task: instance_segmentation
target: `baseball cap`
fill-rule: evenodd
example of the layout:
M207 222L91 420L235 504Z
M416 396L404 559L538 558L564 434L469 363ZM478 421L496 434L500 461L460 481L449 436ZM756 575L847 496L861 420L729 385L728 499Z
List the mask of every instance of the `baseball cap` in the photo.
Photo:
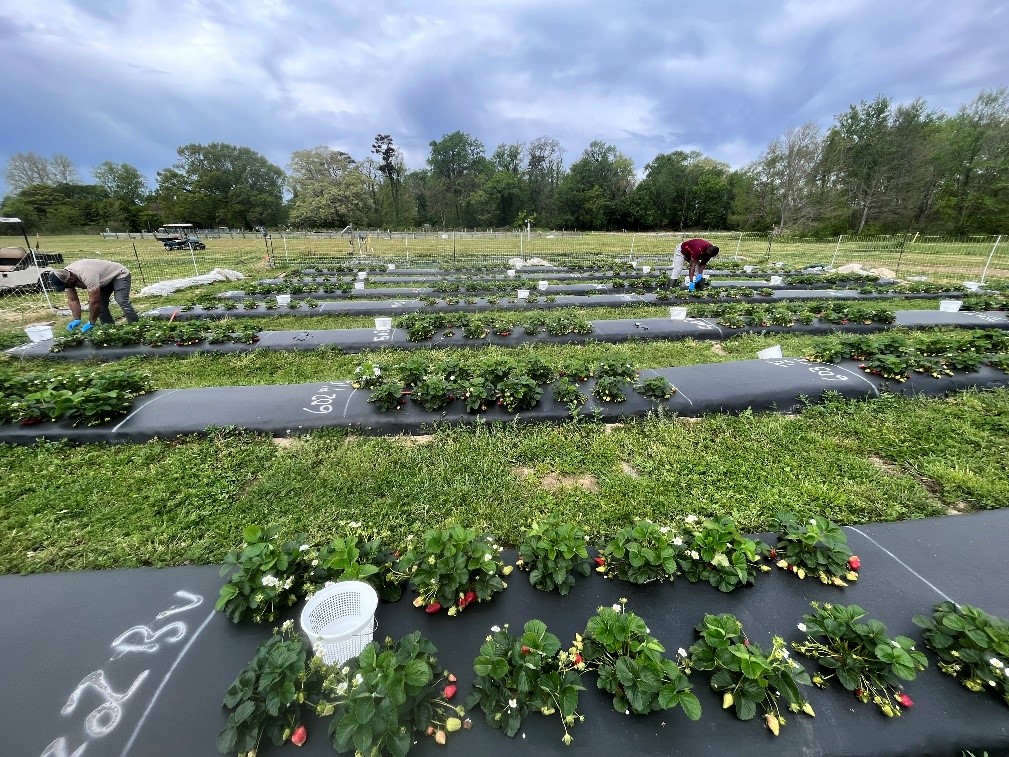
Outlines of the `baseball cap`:
M63 269L58 270L51 270L47 272L46 282L50 289L56 292L63 292L66 288L66 281L69 277L69 273Z

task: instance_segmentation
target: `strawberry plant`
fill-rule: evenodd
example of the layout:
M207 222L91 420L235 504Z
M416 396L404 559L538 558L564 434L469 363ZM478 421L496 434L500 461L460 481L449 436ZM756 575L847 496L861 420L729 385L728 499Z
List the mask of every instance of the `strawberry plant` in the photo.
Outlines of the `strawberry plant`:
M321 715L332 716L328 729L334 749L339 753L404 756L422 734L428 734L437 744L444 745L448 734L468 727L470 722L461 720L466 708L450 704L457 688L453 674L438 667L435 646L417 630L397 641L387 638L383 644L372 642L341 668L331 667L331 677L327 682L326 696L330 700L323 705Z
M551 517L531 525L518 549L519 567L529 571L529 581L536 588L543 591L556 591L563 596L568 594L575 583L577 572L586 577L591 574L592 562L588 555L586 544L587 537L581 527L557 517Z
M782 637L773 637L771 651L765 653L759 645L749 640L744 634L741 623L731 614L706 615L696 627L699 639L689 650L688 665L696 669L711 672L710 685L714 691L723 693L723 710L734 706L736 717L745 721L756 717L758 705L763 709L765 724L776 737L786 721L782 711L782 703L792 713L803 712L811 717L815 715L812 706L800 691L799 685L810 685L810 677L802 666L791 658Z
M444 609L452 617L474 601L485 602L508 585L500 577L511 573L511 566L505 567L500 558L501 549L490 534L479 535L475 530L458 525L443 529L431 529L425 532L419 542L410 546L397 563L396 569L418 595L414 601L415 607L423 607L432 615Z
M638 392L644 396L656 402L667 400L675 394L676 388L670 384L668 380L661 376L657 376L640 381L635 387Z
M597 560L597 571L635 584L644 584L654 581L673 580L679 571L678 558L684 541L668 527L659 525L647 520L640 520L621 529L599 550L601 555Z
M472 377L464 380L459 387L467 412L479 412L486 411L488 407L494 400L496 389L482 377Z
M395 380L386 380L372 387L369 396L368 402L375 404L377 409L381 412L386 412L399 409L405 402L404 390L405 388L403 382Z
M577 384L571 379L565 376L561 376L552 384L552 392L554 401L570 407L572 406L577 407L585 403L587 399L579 390Z
M318 658L314 657L302 636L294 630L292 621L287 621L268 639L260 645L253 659L248 663L228 689L223 704L229 711L226 725L217 738L216 745L219 752L229 754L256 754L264 735L277 747L292 739L303 742L307 733L301 725L304 705L320 714L332 714L332 710L324 695L325 683L332 670Z
M728 592L745 585L752 585L758 572L771 569L762 564L758 543L742 535L731 516L726 515L718 518L708 519L699 524L694 520L687 522L685 548L680 554L678 561L683 574L692 583L705 580L722 592Z
M136 396L143 394L150 390L149 376L144 372L117 369L104 371L75 371L64 374L33 374L17 376L9 372L0 372L0 422L19 422L25 426L46 420L53 421L65 420L77 424L95 425L106 422L129 411Z
M605 402L612 402L616 403L626 401L626 396L624 390L628 384L628 380L622 377L616 376L603 375L598 378L592 390L593 396L600 401Z
M351 383L354 388L373 388L387 381L384 375L384 366L380 363L368 361L360 364L355 367L353 378Z
M701 706L687 677L688 669L682 655L675 661L664 657L664 647L651 635L644 620L632 612L626 610L626 598L611 607L600 607L596 614L590 618L580 639L576 636L575 647L581 654L587 667L598 672L597 687L613 695L613 707L618 713L642 715L679 706L690 720L698 720L701 715Z
M247 526L243 531L244 544L241 549L232 551L225 558L219 575L228 577L227 583L221 588L215 609L226 614L233 621L274 622L283 611L320 586L325 579L311 562L316 556L309 557L305 534L297 534L293 539L281 541L278 537L279 527L272 526L264 530L258 526Z
M846 581L858 580L858 571L861 566L860 560L850 550L843 530L828 519L821 516L814 516L802 522L791 512L780 512L771 520L772 526L777 532L778 542L772 549L763 544L762 551L780 568L789 570L802 580L808 575L816 576L822 583L843 587L847 585Z
M411 399L426 410L433 411L441 409L455 399L455 386L440 376L428 376L422 380L412 389Z
M511 738L517 734L525 717L536 710L546 716L557 714L564 728L563 743L569 745L573 740L569 730L578 721L585 719L577 713L579 694L584 688L581 684L581 671L585 669L585 663L577 648L563 649L559 640L540 620L531 620L525 623L521 637L510 633L508 625L502 629L495 626L480 649L473 666L476 676L472 693L466 703L467 709L479 705L489 726L500 730Z
M607 359L600 362L596 371L596 375L603 377L612 377L622 379L626 381L633 381L637 378L638 372L631 363L624 360L616 359Z
M932 616L916 615L912 621L922 629L925 643L939 658L938 667L940 671L957 679L969 690L976 693L985 691L1009 705L1009 620L991 615L980 609L969 605L958 606L951 601L936 604Z
M924 654L915 650L913 640L905 636L887 637L885 625L876 620L863 621L867 612L857 605L844 606L812 602L813 612L804 616L797 628L808 636L803 642L792 642L792 648L800 654L816 660L822 667L832 671L826 675L814 675L812 682L823 688L833 676L862 703L872 702L888 717L900 716L902 707L911 707L914 701L903 691L902 681L911 681L928 665Z
M499 399L498 403L508 412L516 412L531 409L537 405L543 393L543 389L531 376L516 372L511 374L498 384Z

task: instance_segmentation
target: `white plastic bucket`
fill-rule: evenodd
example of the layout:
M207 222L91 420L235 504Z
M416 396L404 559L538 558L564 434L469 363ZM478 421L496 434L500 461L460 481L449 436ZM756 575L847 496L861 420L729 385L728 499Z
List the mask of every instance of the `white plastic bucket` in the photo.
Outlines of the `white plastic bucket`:
M342 581L323 588L308 599L300 615L300 626L312 646L327 664L340 664L360 654L364 647L372 641L375 627L375 613L378 602L377 592L368 584L358 581Z
M516 270L514 269L508 269L506 272L507 276L511 278L514 278L516 274Z
M291 301L291 295L287 294L279 294L276 296L277 304L280 306L288 306Z
M396 264L390 263L391 264L387 264L387 270L395 270L396 268Z
M774 285L781 285L783 282L783 278L780 276L771 276L769 284Z
M980 282L968 281L964 281L964 286L968 291L975 292L979 291L982 287L982 284Z
M675 320L682 320L686 319L687 315L687 307L669 307L669 315L670 319Z
M526 289L517 289L517 299L527 299L530 294L530 290Z
M751 273L755 270L754 266L750 265L745 265L744 264L743 269L745 273Z
M548 281L542 280L538 281L537 288L542 291L547 289L549 284L548 285Z
M651 269L651 266L644 265L641 269L642 273L646 274L650 273Z
M358 280L362 280L366 279L368 275L366 271L361 271L357 273L357 278Z
M392 329L392 323L393 319L390 317L375 317L375 326L376 330L388 330Z
M365 283L362 281L357 281L354 288L357 290L363 290L365 287Z
M53 339L53 335L52 326L45 324L29 325L25 329L26 334L32 342L39 342Z
M943 312L955 312L959 311L962 305L962 301L958 300L939 300L939 310Z
M783 357L780 345L774 345L774 346L758 351L757 355L759 359L775 359Z

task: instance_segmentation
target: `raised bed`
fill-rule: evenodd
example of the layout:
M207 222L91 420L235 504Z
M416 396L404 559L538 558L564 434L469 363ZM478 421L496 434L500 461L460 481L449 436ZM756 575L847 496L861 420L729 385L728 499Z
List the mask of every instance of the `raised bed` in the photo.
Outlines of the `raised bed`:
M823 334L837 332L870 333L897 327L926 328L940 327L1009 329L1009 313L914 311L897 311L894 324L833 323L819 322L789 326L751 326L740 328L721 327L715 318L689 318L682 320L655 318L605 320L591 321L592 333L555 336L544 333L527 335L517 326L510 336L501 336L492 332L480 339L466 338L457 327L452 336L445 336L445 329L439 329L432 340L410 341L404 329L367 328L320 330L284 330L259 332L258 340L250 342L209 343L205 341L187 346L171 344L155 347L139 345L96 348L89 343L55 352L50 351L51 341L26 344L7 350L7 354L25 358L49 358L61 360L83 360L92 359L111 361L133 356L189 355L196 352L215 353L230 353L260 350L312 350L324 347L336 347L346 354L389 347L408 349L439 347L519 346L529 344L582 344L590 341L616 343L634 340L676 340L680 339L721 340L744 334Z
M0 442L30 444L41 439L67 439L80 442L137 442L202 433L209 427L235 427L284 436L322 428L341 427L376 435L420 433L437 423L514 422L528 423L565 421L573 414L566 405L554 401L549 385L536 408L512 414L492 405L485 412L468 413L459 398L440 411L425 411L410 402L397 411L379 412L368 400L368 392L356 389L347 381L287 385L247 386L158 390L141 398L127 417L102 427L80 428L64 423L41 423L27 427L11 425L0 427ZM609 422L659 411L693 417L722 412L735 413L745 410L791 412L821 400L828 391L850 399L872 399L884 390L900 394L937 396L968 388L997 388L1009 385L1009 374L987 366L972 372L933 378L913 372L904 384L865 374L856 362L812 363L802 359L784 358L668 368L641 371L641 379L662 376L678 390L666 401L652 401L631 390L623 403L599 402L591 394L596 380L590 379L581 386L587 400L575 413Z

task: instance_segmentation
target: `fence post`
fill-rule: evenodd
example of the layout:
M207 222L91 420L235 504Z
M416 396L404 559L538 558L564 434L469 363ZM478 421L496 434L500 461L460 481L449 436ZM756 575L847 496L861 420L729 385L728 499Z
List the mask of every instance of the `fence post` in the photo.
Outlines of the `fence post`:
M132 245L141 279L143 286L147 285L146 279L143 270L140 258L135 243L132 243Z
M844 236L843 234L840 234L835 249L834 253L831 260L830 267L832 270L835 266L835 263L839 250L842 241Z
M737 241L737 245L734 260L736 262L740 261L740 256L741 242L743 234L744 233L740 232Z
M991 262L1000 243L1002 234L999 234L988 257L980 278L980 283L983 284L987 275Z
M772 246L773 232L768 232L767 245L767 259L765 265L770 265Z

